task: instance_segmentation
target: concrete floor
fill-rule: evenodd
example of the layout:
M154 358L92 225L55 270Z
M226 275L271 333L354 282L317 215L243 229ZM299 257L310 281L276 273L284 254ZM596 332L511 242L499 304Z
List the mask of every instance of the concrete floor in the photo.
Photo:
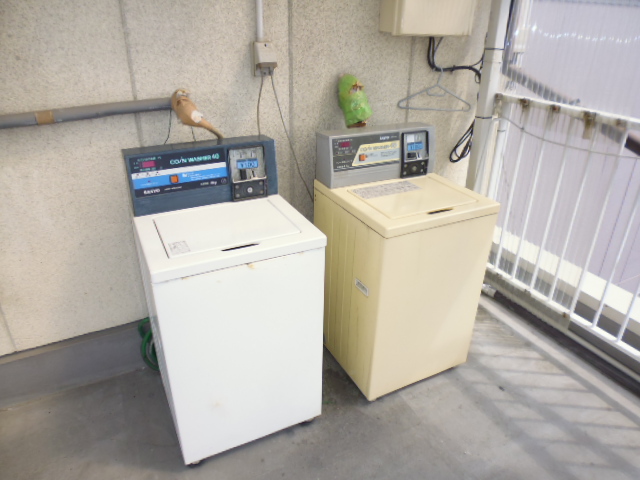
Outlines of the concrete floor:
M369 403L331 357L325 351L323 414L314 423L289 429L209 459L196 468L184 467L159 375L146 368L0 411L0 479L61 479L249 479L253 480L298 479L640 479L640 409L638 398L613 383L489 299L482 298L468 363Z

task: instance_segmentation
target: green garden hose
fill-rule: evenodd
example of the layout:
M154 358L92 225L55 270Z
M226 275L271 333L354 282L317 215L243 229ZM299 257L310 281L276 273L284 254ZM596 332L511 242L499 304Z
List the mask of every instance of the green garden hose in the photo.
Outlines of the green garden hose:
M158 363L156 351L153 339L153 334L149 324L149 330L144 329L146 325L151 321L147 316L139 322L138 331L142 339L141 346L141 354L144 361L152 370L159 371L159 363Z

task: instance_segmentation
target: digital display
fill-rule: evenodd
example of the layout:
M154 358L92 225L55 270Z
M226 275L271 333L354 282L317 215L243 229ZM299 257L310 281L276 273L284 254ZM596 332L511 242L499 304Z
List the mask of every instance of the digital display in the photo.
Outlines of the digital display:
M415 142L413 143L409 143L408 146L408 151L412 151L421 150L425 147L423 147L423 142Z
M351 142L349 141L342 141L337 143L340 148L346 148L351 146Z
M257 158L253 158L255 159L238 160L236 163L237 168L240 169L251 169L258 168L259 164L259 162Z
M154 161L142 161L140 165L141 168L152 168L156 166L156 162Z

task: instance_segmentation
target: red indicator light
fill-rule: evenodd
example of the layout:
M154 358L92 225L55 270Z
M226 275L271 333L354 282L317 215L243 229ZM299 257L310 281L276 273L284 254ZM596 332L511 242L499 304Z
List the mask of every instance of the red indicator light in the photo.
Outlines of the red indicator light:
M341 148L346 148L351 146L351 142L349 141L341 141L343 142L339 142L338 145Z
M145 161L141 163L141 168L149 168L157 166L155 161Z

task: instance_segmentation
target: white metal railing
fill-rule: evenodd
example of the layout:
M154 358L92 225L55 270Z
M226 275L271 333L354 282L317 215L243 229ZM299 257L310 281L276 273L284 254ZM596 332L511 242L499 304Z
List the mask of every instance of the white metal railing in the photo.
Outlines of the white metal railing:
M494 121L494 136L485 149L478 167L476 189L499 201L502 205L488 267L490 272L557 314L559 320L569 319L567 328L586 331L626 360L625 364L639 373L640 357L640 193L640 157L626 149L628 136L640 130L640 120L620 117L585 110L578 107L502 94L498 96L498 116Z

